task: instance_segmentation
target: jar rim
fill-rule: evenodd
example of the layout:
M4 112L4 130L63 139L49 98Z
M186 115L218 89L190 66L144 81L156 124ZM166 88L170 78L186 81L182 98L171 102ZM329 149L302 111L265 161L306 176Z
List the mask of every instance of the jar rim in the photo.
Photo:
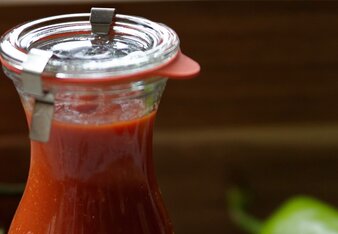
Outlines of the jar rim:
M25 23L13 28L4 34L0 40L0 58L6 68L7 69L18 74L22 73L23 68L23 64L27 59L28 53L30 49L35 48L52 51L53 55L49 61L42 75L44 77L48 77L59 78L56 80L96 81L104 79L114 79L124 77L134 77L147 72L161 67L173 60L179 52L179 39L176 33L166 25L159 23L140 17L127 15L117 14L111 28L111 33L106 36L96 35L91 32L91 25L89 19L90 13L77 13L47 17Z

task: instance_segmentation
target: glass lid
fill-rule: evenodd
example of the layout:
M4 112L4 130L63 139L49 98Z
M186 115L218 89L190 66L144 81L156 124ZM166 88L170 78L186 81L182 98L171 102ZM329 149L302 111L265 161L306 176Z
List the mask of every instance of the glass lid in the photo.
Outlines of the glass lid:
M1 38L0 45L0 53L2 62L7 69L20 73L23 69L22 65L27 59L28 52L33 48L54 52L52 56L44 70L44 75L48 77L82 79L82 78L95 79L120 76L132 76L139 73L159 67L169 62L176 56L179 51L179 40L175 32L167 26L139 17L117 14L114 18L107 35L98 34L92 32L92 26L89 20L90 13L82 13L80 14L75 14L55 16L41 19L29 22L16 27L9 31Z

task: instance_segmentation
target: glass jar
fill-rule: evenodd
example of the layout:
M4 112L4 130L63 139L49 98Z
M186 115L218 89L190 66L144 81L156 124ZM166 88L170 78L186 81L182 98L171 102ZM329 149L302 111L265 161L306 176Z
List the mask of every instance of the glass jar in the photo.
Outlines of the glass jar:
M163 203L155 175L152 156L152 136L154 120L161 96L168 78L187 78L195 76L199 71L198 64L180 52L178 38L174 31L164 25L153 22L143 18L124 15L114 15L105 32L97 32L95 22L89 19L95 12L104 15L108 9L94 9L91 14L77 14L56 16L32 21L11 29L2 38L0 44L0 54L5 74L13 81L22 101L31 133L31 161L29 175L25 191L9 230L9 234L38 234L51 233L90 234L97 233L146 234L173 233L172 225ZM28 87L39 88L40 84L42 92L34 92ZM43 59L45 51L51 53L47 59Z

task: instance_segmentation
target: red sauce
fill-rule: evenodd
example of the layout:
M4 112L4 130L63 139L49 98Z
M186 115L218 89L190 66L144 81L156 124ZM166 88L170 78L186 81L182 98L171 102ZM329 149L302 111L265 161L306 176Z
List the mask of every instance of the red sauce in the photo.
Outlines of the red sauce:
M172 226L164 207L155 177L152 158L152 131L155 112L142 118L108 125L84 125L65 123L54 121L49 143L32 142L31 165L29 176L25 192L12 223L9 233L14 234L154 234L173 234Z

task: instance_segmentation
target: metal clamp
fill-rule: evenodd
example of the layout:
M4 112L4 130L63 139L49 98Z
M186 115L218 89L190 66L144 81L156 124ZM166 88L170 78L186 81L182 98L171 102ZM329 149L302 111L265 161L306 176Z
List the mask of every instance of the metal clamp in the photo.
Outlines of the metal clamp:
M41 75L50 58L52 57L53 53L50 51L45 51L33 48L29 51L27 59L23 64L23 71L22 75L23 87L23 91L35 97L35 101L33 109L32 116L30 131L30 139L33 140L43 142L47 142L49 138L51 127L54 111L54 98L53 94L43 90Z
M111 25L115 17L116 11L114 8L91 8L90 21L92 27L92 31L94 34L103 35L108 35L110 31Z

